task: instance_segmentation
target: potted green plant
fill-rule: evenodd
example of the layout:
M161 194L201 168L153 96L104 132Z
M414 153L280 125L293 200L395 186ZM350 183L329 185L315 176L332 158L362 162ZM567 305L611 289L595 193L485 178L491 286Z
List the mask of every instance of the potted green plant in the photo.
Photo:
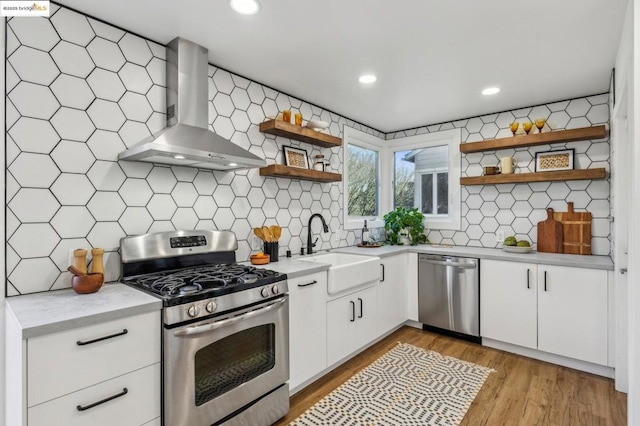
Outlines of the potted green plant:
M424 232L424 215L416 208L408 210L403 207L399 207L384 215L383 218L385 223L384 227L386 232L386 239L388 244L395 245L400 245L407 244L414 245L428 243L429 241Z

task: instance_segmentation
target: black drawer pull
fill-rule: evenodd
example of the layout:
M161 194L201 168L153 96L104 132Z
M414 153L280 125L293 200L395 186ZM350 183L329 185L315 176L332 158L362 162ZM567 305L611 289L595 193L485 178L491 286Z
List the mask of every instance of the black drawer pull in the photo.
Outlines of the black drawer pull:
M121 332L106 336L91 340L85 341L77 341L77 345L80 346L87 345L101 341L124 335L128 333L128 329L123 329L123 331Z
M351 322L355 322L355 303L354 301L350 301L350 302L352 309L352 317L350 321Z
M298 287L305 287L313 285L318 283L318 281L316 280L312 280L314 281L304 284L298 284Z
M359 314L358 318L363 318L363 300L360 298L358 298L358 299L360 306L360 316Z
M530 269L527 269L527 288L530 289Z
M544 290L546 293L547 289L547 271L544 271Z
M107 402L123 396L127 394L128 393L128 389L127 388L123 388L122 392L99 401L83 407L82 405L78 405L77 408L78 411L84 411L92 408Z
M382 274L381 282L384 282L385 280L385 265L383 264L381 264Z

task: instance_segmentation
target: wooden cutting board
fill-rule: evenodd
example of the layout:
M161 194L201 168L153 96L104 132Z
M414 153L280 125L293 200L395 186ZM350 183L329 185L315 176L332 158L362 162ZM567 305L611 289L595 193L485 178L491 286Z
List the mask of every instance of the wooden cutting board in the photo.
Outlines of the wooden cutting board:
M563 251L563 225L559 222L555 220L553 216L554 212L552 208L547 208L547 220L538 223L537 228L537 252L562 253Z
M589 212L575 212L573 202L568 202L567 212L554 212L554 219L562 223L563 227L563 253L572 254L591 255L591 230L592 214Z

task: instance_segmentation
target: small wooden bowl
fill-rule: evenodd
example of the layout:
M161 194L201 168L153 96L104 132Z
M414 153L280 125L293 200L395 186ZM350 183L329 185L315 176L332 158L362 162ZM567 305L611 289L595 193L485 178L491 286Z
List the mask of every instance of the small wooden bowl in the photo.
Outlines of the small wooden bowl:
M82 276L74 275L72 278L72 286L75 292L79 294L87 294L97 292L102 286L104 282L104 275L101 273L95 273Z
M266 254L260 256L256 255L251 255L250 258L250 262L255 265L261 265L268 264L270 261L270 255Z

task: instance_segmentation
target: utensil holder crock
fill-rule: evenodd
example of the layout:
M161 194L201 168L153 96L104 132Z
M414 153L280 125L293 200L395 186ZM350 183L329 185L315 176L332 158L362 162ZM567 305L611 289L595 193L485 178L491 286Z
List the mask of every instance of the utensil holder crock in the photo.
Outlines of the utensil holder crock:
M277 241L275 242L265 242L264 245L264 253L270 255L270 262L277 262L278 260L279 243Z

